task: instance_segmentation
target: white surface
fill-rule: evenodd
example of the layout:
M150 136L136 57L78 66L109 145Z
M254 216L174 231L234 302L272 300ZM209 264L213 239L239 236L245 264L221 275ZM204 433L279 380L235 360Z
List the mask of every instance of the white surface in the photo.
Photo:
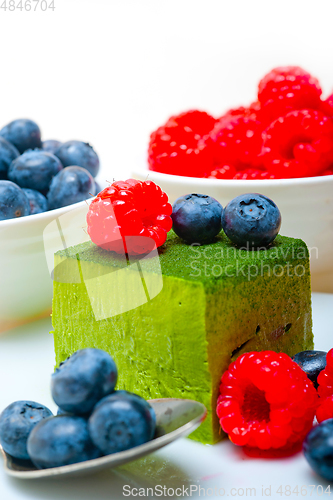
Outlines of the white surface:
M288 459L271 460L253 459L247 458L239 448L226 441L214 446L205 446L187 439L182 439L147 458L140 460L125 467L84 478L62 480L26 481L15 480L6 476L0 464L0 500L26 500L31 498L35 500L91 500L95 498L104 500L125 498L122 494L124 484L132 488L162 486L169 488L197 487L217 489L217 498L219 488L225 488L225 496L235 497L233 488L244 488L245 492L239 491L239 497L245 496L246 488L256 488L256 497L263 498L262 490L271 487L271 498L282 498L276 492L281 484L284 490L289 484L292 489L306 485L308 491L306 497L310 497L310 485L323 485L326 489L327 483L313 473L301 453ZM0 378L1 382L0 403L1 410L13 401L20 399L31 399L46 404L53 412L56 408L50 397L49 383L54 362L53 337L48 333L51 328L49 319L44 319L0 335ZM333 305L333 294L313 294L313 312L315 343L316 349L327 350L332 347L333 327L331 316ZM192 497L198 497L198 491L193 491ZM313 492L312 497L320 496ZM297 498L297 494L290 497Z

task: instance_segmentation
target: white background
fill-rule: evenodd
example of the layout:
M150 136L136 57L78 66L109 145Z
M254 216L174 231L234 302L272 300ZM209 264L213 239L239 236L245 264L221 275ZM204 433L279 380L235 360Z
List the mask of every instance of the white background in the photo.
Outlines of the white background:
M217 117L230 107L249 103L255 99L258 80L275 65L300 64L320 79L326 96L333 87L333 0L242 0L54 0L55 11L40 12L0 11L0 126L16 118L32 118L41 126L44 139L78 139L90 142L100 155L104 175L107 180L126 178L135 164L143 161L149 133L170 115L191 108L205 109ZM183 445L177 443L161 453L161 461L147 462L131 476L134 481L146 474L145 480L182 484L186 481L208 481L207 485L250 486L254 484L317 484L321 480L314 477L302 457L289 461L259 463L245 460L227 443L210 449L187 441ZM43 322L0 336L0 408L18 398L42 398L48 404L48 375L53 369L52 339L47 334L49 322ZM0 472L0 500L25 499L105 499L121 496L122 479L112 473L98 476L97 480L85 479L60 483L23 483L8 479ZM320 337L320 347L329 349L333 331L330 326L331 296L317 301L316 331Z

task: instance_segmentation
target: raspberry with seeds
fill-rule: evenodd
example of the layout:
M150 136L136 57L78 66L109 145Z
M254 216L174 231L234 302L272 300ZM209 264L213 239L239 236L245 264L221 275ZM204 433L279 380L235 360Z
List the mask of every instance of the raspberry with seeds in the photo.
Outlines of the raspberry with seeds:
M177 126L189 129L194 133L202 137L208 134L212 130L217 120L206 112L197 110L189 110L191 111L184 112L178 115L171 116L167 121L166 126Z
M258 99L265 114L269 116L272 121L294 110L307 109L319 110L321 106L321 102L320 98L322 91L318 80L301 68L296 66L289 66L287 67L278 67L274 69L269 73L260 81L258 89Z
M91 203L87 215L88 233L92 241L101 248L121 254L127 253L133 255L147 253L160 246L166 241L167 233L172 228L172 221L171 217L172 209L167 196L158 185L149 180L143 182L133 179L125 181L118 181L101 191Z
M321 102L321 104L320 111L321 111L326 115L332 118L333 118L333 94L332 94L325 100Z
M213 160L211 148L205 143L204 139L214 126L216 120L206 112L192 110L170 118L164 126L160 127L151 134L148 152L148 161L150 170L176 175L195 177L202 177L212 170L213 166Z
M207 177L211 179L233 179L236 174L236 168L232 165L225 165L221 166L215 166L214 170L211 171Z
M247 166L259 166L261 163L260 155L262 147L262 132L263 128L261 123L257 120L255 115L235 115L227 114L218 121L206 140L207 145L213 144L214 150L214 160L216 164L232 164L238 169Z
M320 405L317 410L316 416L319 423L323 421L328 419L333 418L333 348L326 354L326 366L319 374L317 379L318 383L318 391L320 398Z
M312 383L302 369L285 354L271 351L252 352L241 355L236 361L232 363L222 377L217 407L217 413L222 429L228 434L231 441L237 445L265 450L274 449L288 449L302 442L312 426L314 417L318 404L318 398L317 393Z
M247 168L236 173L233 179L242 180L258 180L273 179L277 177L270 173L266 170Z
M316 417L319 424L320 423L331 418L333 418L333 396L331 396L324 399L321 399L321 401L316 413Z
M254 116L255 119L256 117L256 113L254 109L249 107L249 108L241 106L238 108L232 108L228 110L225 114L220 117L218 121L226 120L228 121L233 118L242 116L245 117L249 117Z
M256 102L251 103L249 107L244 107L234 108L227 111L219 120L220 121L223 119L229 119L235 117L243 116L244 117L251 118L259 122L265 127L269 125L272 121L268 115L263 110L261 105L259 101L254 101Z
M325 369L320 372L317 379L318 383L318 392L320 397L323 398L333 396L333 348L326 354L326 365Z
M320 112L312 110L301 110L291 112L276 120L264 131L263 136L264 141L262 158L265 166L272 174L282 178L305 177L318 175L333 164L333 121Z

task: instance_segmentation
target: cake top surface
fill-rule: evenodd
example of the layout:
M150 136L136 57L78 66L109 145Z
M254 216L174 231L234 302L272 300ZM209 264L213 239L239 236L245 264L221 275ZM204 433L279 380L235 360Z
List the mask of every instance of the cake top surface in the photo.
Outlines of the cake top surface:
M291 265L296 266L308 260L308 250L306 244L301 240L278 235L270 247L257 250L249 250L235 247L222 231L215 239L215 242L205 245L189 245L185 243L171 230L168 234L166 243L158 249L159 261L163 276L171 276L191 281L206 282L215 282L222 278L247 279L258 275L263 269L267 271L269 267L279 269L279 272ZM99 273L114 271L144 259L145 263L145 269L156 273L156 253L154 258L147 256L130 256L127 260L125 255L121 256L103 249L89 241L57 252L56 255L64 258L98 265Z

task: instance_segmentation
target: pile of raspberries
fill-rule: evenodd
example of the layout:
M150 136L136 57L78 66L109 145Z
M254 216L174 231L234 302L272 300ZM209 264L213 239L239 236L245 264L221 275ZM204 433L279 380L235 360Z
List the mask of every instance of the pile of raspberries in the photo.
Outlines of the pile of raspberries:
M333 175L333 93L325 100L321 99L322 90L317 79L301 68L296 66L275 68L260 81L258 88L258 100L248 106L230 110L217 120L204 111L193 110L170 117L166 123L151 134L148 153L149 170L175 175L224 179L269 179L309 177L323 175Z

